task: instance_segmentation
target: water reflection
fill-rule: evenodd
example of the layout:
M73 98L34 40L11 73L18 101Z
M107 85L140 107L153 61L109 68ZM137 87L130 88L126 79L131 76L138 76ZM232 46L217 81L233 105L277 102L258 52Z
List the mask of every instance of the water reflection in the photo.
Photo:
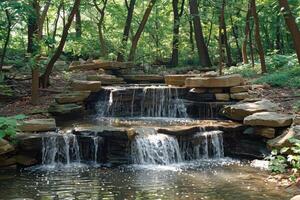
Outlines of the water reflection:
M85 166L75 168L50 171L45 171L38 169L34 169L26 170L18 174L6 172L0 172L0 183L1 195L0 199L28 198L35 199L130 199L207 199L211 200L220 199L228 200L237 199L268 199L277 200L288 199L293 195L282 189L278 189L275 185L263 182L267 175L262 171L246 166L240 165L234 161L230 164L223 165L225 160L219 162L206 160L206 162L193 163L177 164L166 166L136 165L117 168L113 169L109 168L89 168Z

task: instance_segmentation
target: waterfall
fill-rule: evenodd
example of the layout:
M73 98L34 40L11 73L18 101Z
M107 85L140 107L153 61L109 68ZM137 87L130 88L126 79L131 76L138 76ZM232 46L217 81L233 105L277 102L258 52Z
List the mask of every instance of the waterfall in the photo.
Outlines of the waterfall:
M166 165L174 163L181 162L182 160L181 156L178 142L175 137L157 133L154 129L146 128L148 129L142 129L142 134L137 135L131 145L131 152L134 164L153 164Z
M101 156L101 147L103 140L103 138L96 135L91 137L92 141L93 151L93 156L92 158L94 163L98 163L99 158L98 158L100 154Z
M42 164L45 165L67 164L69 164L72 162L80 162L80 154L79 147L77 139L75 135L70 133L63 134L53 133L49 133L49 134L42 138Z
M197 159L220 158L224 157L223 142L222 131L207 131L203 132L200 132L193 136L196 143L193 147L194 155L194 159Z
M96 106L97 112L97 117L159 117L182 118L186 118L188 117L185 104L184 104L183 100L179 98L178 89L179 88L175 88L166 86L149 86L145 87L139 87L117 88L107 88L106 96L104 100L99 101Z

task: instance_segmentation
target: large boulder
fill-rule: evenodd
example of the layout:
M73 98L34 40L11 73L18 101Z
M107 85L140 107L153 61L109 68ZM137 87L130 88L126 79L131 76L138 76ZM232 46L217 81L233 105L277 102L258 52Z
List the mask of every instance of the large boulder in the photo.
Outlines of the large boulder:
M61 115L65 115L78 114L82 113L83 109L83 106L71 103L72 104L55 104L57 103L50 105L48 109L48 112L54 115L58 115L57 116Z
M83 102L84 100L88 98L91 93L91 91L73 91L65 94L61 94L56 96L55 99L56 102L60 104L77 103Z
M217 88L221 87L222 88L238 86L243 84L244 82L242 76L238 75L226 75L228 76L210 77L199 77L187 78L185 82L185 86L189 88Z
M244 118L244 123L245 125L256 126L275 127L286 127L291 125L293 121L293 117L292 115L282 114L274 112L259 112L261 113L256 113Z
M248 92L243 92L239 93L233 93L230 95L231 99L238 100L243 100L249 98L250 98L250 96Z
M252 102L240 103L233 105L225 106L223 110L222 109L222 114L227 117L234 120L238 120L240 121L244 119L246 117L250 115L258 112L262 112L266 111L273 112L279 110L279 109L278 105L268 100L260 100L262 101Z
M85 78L89 81L100 81L102 85L112 85L121 84L125 84L124 79L122 78L117 77L113 75L101 74L98 74L94 75L89 75Z
M273 139L268 141L267 143L269 148L274 148L281 149L282 147L291 146L289 139L293 138L300 139L300 126L298 125L299 126L294 126L292 127L287 131L281 135Z
M77 80L73 80L70 85L73 90L78 91L86 91L97 92L101 90L101 82L99 81L87 81Z
M0 155L1 155L14 151L15 149L8 141L4 139L0 139Z
M241 93L248 92L251 87L250 85L245 85L241 86L237 86L230 88L230 93Z
M36 119L26 120L22 122L19 126L19 129L23 132L38 132L51 131L56 129L56 124L55 119L51 118L47 119Z
M200 76L199 74L178 74L174 75L166 75L164 76L165 82L167 85L180 86L180 87L185 85L185 80L188 78Z

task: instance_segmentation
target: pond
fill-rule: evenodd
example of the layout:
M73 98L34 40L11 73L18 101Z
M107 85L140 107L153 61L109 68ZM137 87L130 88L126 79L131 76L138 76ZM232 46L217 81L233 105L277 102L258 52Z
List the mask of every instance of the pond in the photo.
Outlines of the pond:
M39 166L23 170L19 173L4 171L0 172L0 181L1 195L0 199L51 199L199 199L216 200L251 199L255 200L264 199L280 200L289 199L293 196L290 191L277 188L275 184L266 182L267 173L251 167L249 165L228 159L221 159L217 160L204 160L164 166L156 165L131 165L114 168L110 168L103 166L89 166L81 164L73 164L52 170L44 166Z

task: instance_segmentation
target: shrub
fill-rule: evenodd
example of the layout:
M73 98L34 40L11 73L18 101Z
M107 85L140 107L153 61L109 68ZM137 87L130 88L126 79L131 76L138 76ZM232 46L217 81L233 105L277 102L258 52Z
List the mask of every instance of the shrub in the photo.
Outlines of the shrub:
M18 130L17 125L18 121L23 119L27 116L23 115L15 115L17 116L9 117L0 117L0 139L4 137L13 137L16 133Z

